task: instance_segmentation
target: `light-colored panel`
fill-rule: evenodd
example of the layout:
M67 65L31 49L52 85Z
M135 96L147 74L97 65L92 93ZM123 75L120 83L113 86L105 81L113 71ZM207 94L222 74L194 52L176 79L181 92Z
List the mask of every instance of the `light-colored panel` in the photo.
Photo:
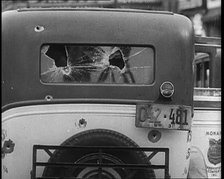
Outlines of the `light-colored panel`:
M6 111L2 114L2 126L7 135L6 134L6 139L11 139L15 144L15 149L13 153L7 154L3 160L3 167L7 168L8 172L9 173L3 172L4 179L20 178L29 179L32 163L32 147L34 144L51 145L59 145L68 138L80 132L97 128L113 130L118 132L130 138L142 147L165 147L170 149L170 172L171 178L185 178L187 174L187 170L190 158L186 159L190 145L187 141L188 131L155 129L162 133L159 142L153 143L148 140L148 134L152 129L135 127L135 119L136 105L97 104L57 104L52 105L45 105L20 107ZM159 155L152 159L152 164L164 164L163 155ZM164 176L164 170L156 171L156 176L160 178ZM79 126L79 119L86 119L86 126ZM46 160L47 155L42 155L40 160ZM38 169L37 172L40 176L43 169Z

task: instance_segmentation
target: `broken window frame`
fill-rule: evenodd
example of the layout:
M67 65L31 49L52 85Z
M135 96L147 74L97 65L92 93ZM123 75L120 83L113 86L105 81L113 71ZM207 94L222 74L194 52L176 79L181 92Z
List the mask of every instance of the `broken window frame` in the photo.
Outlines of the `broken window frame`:
M155 51L153 47L148 45L134 45L121 45L87 44L59 44L53 43L51 44L43 44L41 47L40 70L40 79L42 83L47 84L105 84L114 85L112 84L121 85L129 84L140 85L149 85L153 83L155 78ZM88 73L81 73L81 69L79 72L80 74L80 79L66 79L66 76L72 72L76 73L70 69L74 67L77 69L78 65L74 66L68 64L70 56L72 56L68 54L72 54L72 48L92 48L94 52L88 51L88 49L85 53L101 53L100 55L98 56L92 56L91 59L89 54L85 56L90 59L90 74L92 69L93 72L95 68L100 68L101 64L102 69L97 81L85 80L85 78L90 78ZM64 47L67 61L67 66L62 63L58 63L56 66L56 61L47 55L48 49L52 46ZM144 49L150 49L147 52L147 58L144 58L145 62L144 66L136 66L130 67L130 61L133 61L134 57L142 53L146 53ZM57 77L57 73L61 73L59 80L47 80L43 78L44 73L45 74L49 72L53 72ZM47 72L43 70L43 55L50 60L54 60L50 69L49 67ZM133 74L134 68L143 74L146 73L147 75L141 76L136 83L135 77L137 77L136 72L134 76ZM122 56L122 63L115 65L115 59L119 60L119 57L115 56ZM130 53L131 49L132 48L136 49L140 48L142 49L132 54ZM95 57L98 62L96 66L92 65L94 60ZM104 55L106 54L107 60L102 58L99 60L100 56ZM109 53L104 51L106 48L107 50L111 47L111 52ZM113 73L116 72L116 76L120 75L118 81ZM105 80L110 76L109 82ZM143 82L139 81L144 77ZM111 59L114 54L115 58ZM88 59L84 60L88 63ZM59 55L60 57L60 53L55 55ZM145 70L139 70L143 68ZM104 60L104 63L101 62ZM102 52L103 50L104 52L104 54ZM74 75L71 76L74 77Z

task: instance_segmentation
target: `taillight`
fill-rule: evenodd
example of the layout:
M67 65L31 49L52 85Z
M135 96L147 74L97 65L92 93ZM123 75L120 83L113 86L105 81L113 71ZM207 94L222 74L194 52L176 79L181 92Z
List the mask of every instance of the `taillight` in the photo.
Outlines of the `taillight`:
M162 84L160 87L160 92L162 96L166 98L170 98L174 93L174 86L171 82L167 81L163 83Z

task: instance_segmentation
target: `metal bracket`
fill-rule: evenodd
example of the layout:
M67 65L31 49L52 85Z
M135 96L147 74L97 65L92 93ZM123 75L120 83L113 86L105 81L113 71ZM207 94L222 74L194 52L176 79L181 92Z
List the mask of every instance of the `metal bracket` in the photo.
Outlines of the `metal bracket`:
M170 178L169 173L169 149L167 148L158 148L138 147L140 148L132 147L114 147L110 146L106 147L102 146L56 146L38 145L34 145L33 148L33 163L31 175L31 179L58 179L58 177L37 177L36 174L36 170L37 166L41 166L44 167L48 166L55 167L72 167L76 166L81 167L90 167L107 168L105 167L114 168L125 168L139 170L152 168L150 169L164 169L164 178L168 179ZM107 151L109 150L118 151L137 151L152 152L148 157L149 162L156 154L161 152L166 154L165 155L165 164L163 165L157 165L141 164L135 163L137 164L108 164L102 163L101 156L103 152ZM77 152L81 150L89 150L93 149L98 150L99 158L99 163L79 163L59 162L38 162L37 157L38 152L36 151L40 150L44 151L52 157L52 153L49 151L52 150L66 150L64 149L73 150L77 150ZM66 179L66 177L60 177L60 179ZM70 179L76 177L69 177Z

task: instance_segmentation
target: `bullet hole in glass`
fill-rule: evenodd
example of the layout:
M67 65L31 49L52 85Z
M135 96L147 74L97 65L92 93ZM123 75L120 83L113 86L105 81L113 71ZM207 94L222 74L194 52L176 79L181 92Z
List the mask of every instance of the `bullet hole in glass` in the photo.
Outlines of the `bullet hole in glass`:
M153 59L154 55L152 49L148 47L140 47L118 46L98 46L76 45L51 44L42 46L41 51L41 77L42 81L47 82L68 82L85 83L89 82L94 83L132 83L147 84L153 81Z
M115 66L119 68L121 70L125 67L125 63L122 55L122 52L119 50L109 56L109 64L113 66Z

